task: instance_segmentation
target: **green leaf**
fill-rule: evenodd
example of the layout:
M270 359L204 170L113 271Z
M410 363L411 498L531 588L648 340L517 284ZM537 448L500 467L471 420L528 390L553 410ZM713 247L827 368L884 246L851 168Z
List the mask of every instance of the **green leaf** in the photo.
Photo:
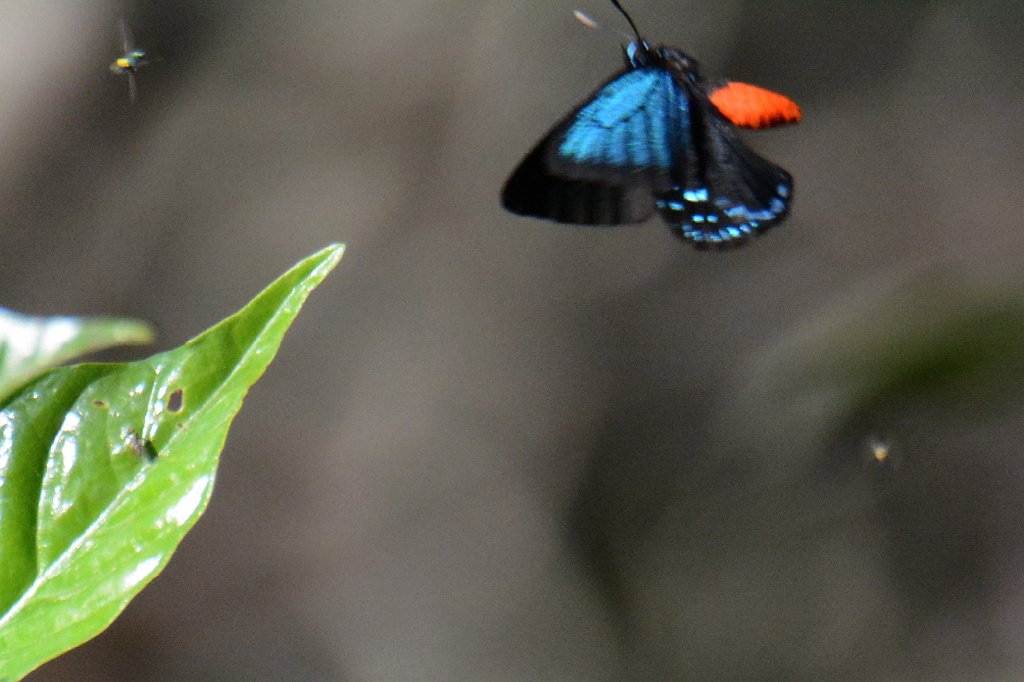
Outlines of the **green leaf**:
M184 536L206 508L228 428L250 386L262 375L307 296L337 264L344 248L336 244L304 260L270 286L241 311L177 349L142 361L124 364L88 364L55 369L23 389L0 408L0 679L20 678L42 663L103 631L139 591L161 571Z
M26 317L0 307L0 402L17 389L46 370L85 354L118 345L151 343L154 333L149 325L141 321L122 319L59 317Z

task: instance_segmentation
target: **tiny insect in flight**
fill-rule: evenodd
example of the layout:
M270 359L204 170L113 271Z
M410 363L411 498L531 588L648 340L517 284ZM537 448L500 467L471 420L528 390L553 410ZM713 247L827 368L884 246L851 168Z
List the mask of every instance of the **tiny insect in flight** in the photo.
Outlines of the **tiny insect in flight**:
M132 34L126 23L121 19L118 24L122 45L123 54L112 63L109 68L113 74L126 77L129 88L129 99L133 104L137 98L137 91L136 74L139 69L149 63L145 52L136 48Z
M866 451L866 459L872 465L894 468L898 465L901 458L898 454L898 450L889 439L873 434L866 438L864 442L864 446Z
M610 225L642 222L657 212L675 235L699 248L738 245L778 223L787 216L793 196L793 178L787 171L754 153L739 137L734 127L763 128L801 121L800 106L783 95L745 83L704 79L694 59L676 48L648 44L618 0L610 0L634 31L624 49L625 69L614 75L542 138L517 167L503 187L502 205L514 214L582 225ZM597 28L597 22L576 10L575 17L590 28Z

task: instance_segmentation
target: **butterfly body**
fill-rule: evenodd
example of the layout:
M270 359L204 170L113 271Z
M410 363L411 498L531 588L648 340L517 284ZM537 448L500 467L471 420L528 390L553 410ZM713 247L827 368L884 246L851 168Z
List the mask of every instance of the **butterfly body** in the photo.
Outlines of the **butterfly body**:
M698 247L736 245L776 224L787 215L794 184L789 173L752 152L737 135L733 125L761 128L800 120L799 108L782 95L742 83L709 83L702 78L697 62L683 51L667 46L652 46L639 37L624 48L626 68L603 84L535 146L508 180L502 192L502 204L513 213L575 224L606 225L642 222L657 212L676 235Z

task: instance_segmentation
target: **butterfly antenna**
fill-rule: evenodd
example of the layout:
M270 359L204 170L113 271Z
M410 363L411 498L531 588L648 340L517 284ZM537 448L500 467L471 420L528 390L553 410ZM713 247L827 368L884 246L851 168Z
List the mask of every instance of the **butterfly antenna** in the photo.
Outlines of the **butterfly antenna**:
M636 25L630 16L617 0L611 0L613 5L625 18L639 41L644 41Z
M588 28L595 30L601 30L602 28L600 24L580 10L574 8L573 13L574 17L581 23Z
M616 34L623 38L629 43L634 38L627 33L614 29L609 29L603 26L591 17L580 10L576 9L573 12L574 17L581 23L588 28L600 31L608 31Z

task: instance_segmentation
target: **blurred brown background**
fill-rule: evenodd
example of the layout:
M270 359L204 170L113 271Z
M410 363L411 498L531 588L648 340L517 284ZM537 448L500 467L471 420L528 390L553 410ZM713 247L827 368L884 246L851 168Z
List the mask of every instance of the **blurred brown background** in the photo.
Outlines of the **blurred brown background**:
M678 680L1024 680L1024 408L1022 404L1024 213L1021 208L1024 6L1018 0L963 2L633 0L628 7L650 40L677 45L700 59L706 72L786 92L804 107L802 126L748 136L754 148L794 173L798 195L789 221L739 252L698 254L655 223L603 231L514 218L499 209L498 189L521 155L565 112L621 64L615 36L586 31L571 18L574 6L623 29L608 2L469 1L106 2L6 0L0 13L0 250L0 304L29 314L125 315L155 322L168 349L235 310L292 263L334 240L349 245L339 270L316 292L234 424L211 507L167 568L101 637L36 671L31 680L643 681ZM139 74L140 102L130 107L125 82L110 75L120 15L133 27L139 46L162 58ZM892 451L884 464L870 458L872 437Z

